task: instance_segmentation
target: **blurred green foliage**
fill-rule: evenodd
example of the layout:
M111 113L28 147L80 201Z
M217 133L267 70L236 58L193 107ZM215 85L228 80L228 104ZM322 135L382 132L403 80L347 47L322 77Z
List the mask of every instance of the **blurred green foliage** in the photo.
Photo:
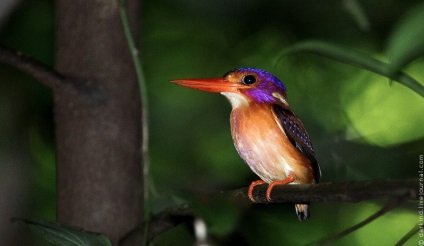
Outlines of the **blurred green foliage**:
M323 182L416 177L418 169L418 154L424 154L424 105L422 97L410 89L379 75L329 59L305 53L300 53L280 58L281 52L304 40L315 39L351 47L380 60L392 64L392 73L401 69L422 84L424 80L424 64L422 58L424 47L423 5L419 0L399 1L357 1L353 0L307 1L285 0L249 1L177 1L166 0L162 1L143 1L141 52L150 100L151 134L151 174L155 190L152 201L155 212L177 203L188 202L207 223L212 239L220 245L230 245L236 242L247 245L304 245L338 232L361 221L379 210L384 201L367 202L356 204L322 203L312 205L312 218L303 224L297 221L292 204L242 206L223 201L202 200L204 194L246 186L256 177L237 155L230 136L229 121L230 106L222 96L181 88L169 83L171 79L198 77L219 77L229 70L239 67L258 67L272 72L284 82L288 89L288 98L292 107L304 123L311 137L323 174ZM0 193L0 199L15 206L8 216L54 219L55 209L54 129L52 115L52 102L50 92L35 81L6 66L0 65L0 147L0 176L14 175L16 181L8 192L14 192L22 198L8 201L9 193ZM52 0L23 1L0 30L0 43L27 53L49 65L54 63L54 10ZM387 214L363 228L336 242L335 245L392 245L411 229L418 221L416 203L412 202ZM184 245L193 244L190 226L179 226L156 239L156 245L171 245L177 241ZM1 221L0 225L13 235L15 229L6 221ZM18 175L12 171L17 167L6 160L14 157L21 168ZM419 236L414 236L406 245L416 245ZM25 240L16 235L9 245ZM5 178L0 178L0 186L5 185Z
M65 246L112 246L111 241L104 235L97 233L88 232L83 230L64 225L54 222L46 222L37 220L19 219L15 218L11 220L13 224L18 224L25 225L42 236L49 242L56 245Z

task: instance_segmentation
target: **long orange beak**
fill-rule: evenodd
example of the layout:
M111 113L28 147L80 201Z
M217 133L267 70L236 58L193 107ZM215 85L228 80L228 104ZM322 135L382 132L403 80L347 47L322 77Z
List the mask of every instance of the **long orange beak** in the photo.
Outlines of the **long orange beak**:
M199 79L183 79L170 81L172 82L182 86L190 88L208 92L220 93L221 92L235 92L239 89L247 88L247 86L237 83L231 82L223 78L203 78Z

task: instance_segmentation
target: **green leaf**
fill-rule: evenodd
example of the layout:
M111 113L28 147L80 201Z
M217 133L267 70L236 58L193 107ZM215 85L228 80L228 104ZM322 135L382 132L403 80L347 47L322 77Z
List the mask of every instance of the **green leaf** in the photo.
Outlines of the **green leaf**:
M389 64L376 59L365 53L344 46L315 40L305 41L297 43L281 53L278 59L279 60L284 56L295 53L306 52L316 54L358 67L365 69L384 76L392 80L397 81L401 84L411 89L423 97L424 97L424 86L407 74L401 71L398 71L394 73L390 73Z
M348 12L346 13L350 14L353 19L357 24L359 28L363 31L369 31L370 29L370 22L363 7L362 7L360 2L357 0L343 0L342 2L344 9Z
M389 73L394 74L416 59L424 55L424 3L421 3L414 7L397 25L388 41L387 50L389 58Z
M63 246L110 246L112 245L109 239L105 235L91 232L61 224L52 222L44 222L17 218L13 218L11 223L20 224L24 224L28 226L33 230L40 234L47 240L52 243Z

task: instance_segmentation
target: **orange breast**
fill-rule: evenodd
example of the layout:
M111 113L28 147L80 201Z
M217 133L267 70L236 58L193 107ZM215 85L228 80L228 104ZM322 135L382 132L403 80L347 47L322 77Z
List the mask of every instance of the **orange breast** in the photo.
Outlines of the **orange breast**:
M290 172L294 172L296 176L295 183L307 184L314 183L313 171L310 165L309 159L293 146L272 113L271 105L267 104L261 104L249 103L249 106L241 106L234 109L231 114L231 130L234 143L239 154L252 170L255 173L263 180L268 183L277 180L281 180L286 178Z

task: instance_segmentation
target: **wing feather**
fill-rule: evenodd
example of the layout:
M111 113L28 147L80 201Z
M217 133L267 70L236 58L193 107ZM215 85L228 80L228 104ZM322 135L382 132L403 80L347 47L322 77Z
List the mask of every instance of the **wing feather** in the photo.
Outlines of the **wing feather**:
M272 109L274 113L279 120L280 123L288 138L293 145L297 149L310 160L312 168L314 173L313 174L316 182L318 183L321 177L321 172L320 167L315 157L314 151L308 135L302 123L294 113L290 110L280 105L275 104L277 105L273 105Z

